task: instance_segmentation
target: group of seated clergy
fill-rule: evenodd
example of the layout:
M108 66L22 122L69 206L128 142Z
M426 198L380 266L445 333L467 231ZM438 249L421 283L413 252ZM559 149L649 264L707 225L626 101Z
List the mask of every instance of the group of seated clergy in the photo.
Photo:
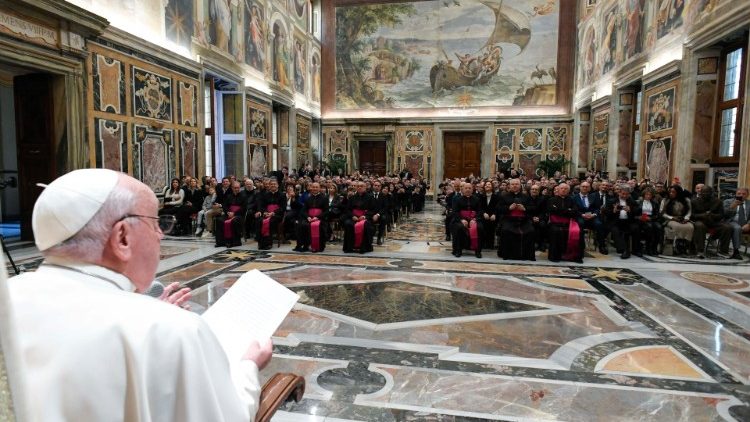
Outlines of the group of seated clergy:
M345 252L371 252L374 236L381 245L386 229L404 213L419 212L424 206L427 183L418 177L412 178L411 174L380 177L356 174L346 177L311 174L299 175L282 171L264 178L251 179L246 177L241 183L230 176L223 178L220 186L214 178L205 180L202 206L195 215L198 227L196 235L215 236L217 247L241 245L243 236L257 240L259 249L270 249L277 232L296 240L295 252L319 252L324 250L334 225L343 228L344 236L343 248ZM171 188L165 192L165 204L160 213L191 214L183 212L175 212L169 192L178 190L179 180L175 179ZM188 177L184 187L191 185L193 179ZM186 233L181 229L178 223L178 233ZM282 192L279 178L285 187Z
M453 254L458 257L468 248L479 258L483 249L493 249L497 239L497 255L503 259L535 260L535 250L545 251L549 247L549 259L554 262L562 260L582 262L586 231L590 232L600 253L608 255L610 234L621 259L627 259L631 256L657 255L664 241L665 235L674 240L673 254L687 254L702 258L707 238L718 240L719 256L742 260L739 250L742 233L750 233L750 205L747 188L737 189L735 197L720 201L710 186L697 184L694 195L681 188L678 180L666 190L663 184L653 185L647 181L623 180L616 183L592 177L583 180L543 178L529 179L514 178L509 180L501 177L493 179L464 179L448 180L441 184L440 202L446 207L446 240L452 239ZM730 239L734 247L733 254L729 252Z

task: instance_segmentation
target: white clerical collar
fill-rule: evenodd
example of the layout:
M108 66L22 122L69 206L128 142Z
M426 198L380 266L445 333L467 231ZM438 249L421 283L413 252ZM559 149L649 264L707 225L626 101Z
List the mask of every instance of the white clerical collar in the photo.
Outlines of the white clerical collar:
M47 257L43 264L50 266L61 268L76 272L105 281L121 290L130 292L134 292L136 288L129 278L121 274L104 267L94 264L71 261L63 258L55 257Z

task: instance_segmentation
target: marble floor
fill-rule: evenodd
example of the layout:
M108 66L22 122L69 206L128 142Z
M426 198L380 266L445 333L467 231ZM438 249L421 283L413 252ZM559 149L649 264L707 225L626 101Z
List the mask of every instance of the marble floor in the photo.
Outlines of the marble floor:
M214 248L211 240L170 237L163 242L158 279L164 282L177 281L193 288L197 311L211 305L244 272L257 268L299 294L301 299L274 335L274 358L262 374L266 378L276 372L292 372L306 376L307 388L302 402L287 405L273 419L277 421L549 421L677 421L750 420L750 261L674 259L670 257L633 258L626 260L589 251L583 265L553 265L540 253L536 262L501 261L489 250L482 260L467 256L457 260L450 253L450 243L443 241L442 218L436 205L401 222L383 244L367 255L342 254L340 242L330 243L323 254L296 254L288 243L268 251L258 251L254 241L232 249ZM27 270L33 270L41 260L33 247L19 243L10 248L14 259Z

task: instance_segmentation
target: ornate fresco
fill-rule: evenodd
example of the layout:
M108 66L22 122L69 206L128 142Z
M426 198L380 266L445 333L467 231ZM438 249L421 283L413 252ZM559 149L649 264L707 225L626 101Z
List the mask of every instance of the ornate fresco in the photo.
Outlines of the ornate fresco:
M252 177L258 177L266 175L269 170L268 164L270 161L271 132L271 109L268 104L262 103L247 99L246 104L247 131L246 131L248 150L249 175Z
M301 37L295 36L294 39L293 60L294 78L294 87L295 91L301 94L306 94L307 84L308 86L307 61L307 45L305 40Z
M382 4L362 6L341 6L336 8L336 65L335 108L341 110L387 108L399 109L527 105L556 105L558 30L560 16L558 3L554 1L538 4L522 0L469 0L455 1L433 0L419 2Z
M636 58L661 53L660 45L669 43L676 37L686 37L690 32L703 26L703 21L713 13L716 8L727 2L727 0L657 0L653 1L639 0L606 0L593 3L585 12L583 24L579 26L579 45L584 47L579 49L578 91Z
M267 26L265 6L261 2L254 0L245 0L245 31L247 35L245 42L245 62L253 68L264 73L267 60L267 49L268 45L267 38Z

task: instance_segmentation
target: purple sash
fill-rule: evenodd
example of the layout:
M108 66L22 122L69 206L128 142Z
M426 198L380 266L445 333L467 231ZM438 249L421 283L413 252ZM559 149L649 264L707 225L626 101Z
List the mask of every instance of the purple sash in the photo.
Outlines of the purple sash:
M577 260L581 256L580 252L580 237L581 235L580 228L576 220L572 218L567 218L554 215L550 215L550 222L554 224L568 224L568 238L566 252L562 257L565 260Z
M262 224L261 231L261 237L267 237L271 235L270 229L271 217L263 218ZM271 204L266 207L266 212L270 212L272 213L279 209L279 206L276 204Z
M231 224L233 219L226 219L223 223L223 227L224 239L228 239L232 238L232 231ZM228 212L236 213L237 212L241 209L241 206L237 205L230 205Z
M311 222L310 226L311 242L311 250L314 252L318 252L320 249L320 219L315 219L317 220ZM319 217L322 213L322 209L318 208L311 208L307 210L310 217Z

